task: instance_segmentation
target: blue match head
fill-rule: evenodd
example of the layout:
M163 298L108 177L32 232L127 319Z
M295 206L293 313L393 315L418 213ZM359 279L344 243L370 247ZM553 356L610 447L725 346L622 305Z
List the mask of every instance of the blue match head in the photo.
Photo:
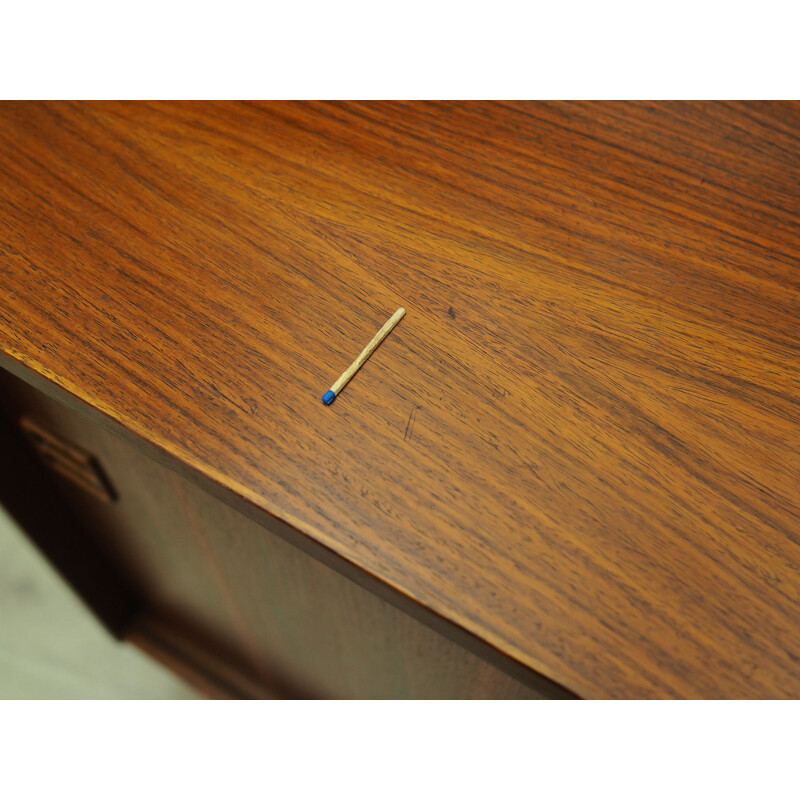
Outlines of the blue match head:
M333 390L328 390L322 397L322 402L327 405L329 405L332 403L336 396Z

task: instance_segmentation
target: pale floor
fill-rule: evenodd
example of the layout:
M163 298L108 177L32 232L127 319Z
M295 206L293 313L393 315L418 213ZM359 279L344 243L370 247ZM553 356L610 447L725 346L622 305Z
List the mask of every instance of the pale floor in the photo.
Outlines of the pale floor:
M0 699L196 699L195 692L166 670L132 646L117 642L105 631L44 558L18 529L2 508L0 508Z

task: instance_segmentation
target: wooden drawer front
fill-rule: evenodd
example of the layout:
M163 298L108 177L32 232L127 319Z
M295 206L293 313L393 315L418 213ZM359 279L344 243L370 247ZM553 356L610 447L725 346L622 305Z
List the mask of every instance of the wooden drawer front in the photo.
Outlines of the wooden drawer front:
M96 457L74 444L56 435L30 417L23 417L19 424L40 457L46 465L60 475L96 497L107 502L112 502L115 498L115 493Z

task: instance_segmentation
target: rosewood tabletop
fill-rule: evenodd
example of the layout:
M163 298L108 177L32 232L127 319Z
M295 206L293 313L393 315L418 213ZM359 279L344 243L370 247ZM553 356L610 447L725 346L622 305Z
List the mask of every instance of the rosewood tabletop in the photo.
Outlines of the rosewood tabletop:
M131 432L497 650L583 697L798 697L800 689L800 105L784 103L346 103L5 103L0 109L0 366L44 379ZM329 407L319 398L400 305L407 315Z

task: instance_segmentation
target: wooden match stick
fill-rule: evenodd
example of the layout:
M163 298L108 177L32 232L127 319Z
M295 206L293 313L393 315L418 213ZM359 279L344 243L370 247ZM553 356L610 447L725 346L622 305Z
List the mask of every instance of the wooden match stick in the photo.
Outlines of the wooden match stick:
M391 331L405 314L405 309L401 306L382 327L354 361L342 374L323 396L322 401L327 405L331 404L340 391L344 387L372 353Z

